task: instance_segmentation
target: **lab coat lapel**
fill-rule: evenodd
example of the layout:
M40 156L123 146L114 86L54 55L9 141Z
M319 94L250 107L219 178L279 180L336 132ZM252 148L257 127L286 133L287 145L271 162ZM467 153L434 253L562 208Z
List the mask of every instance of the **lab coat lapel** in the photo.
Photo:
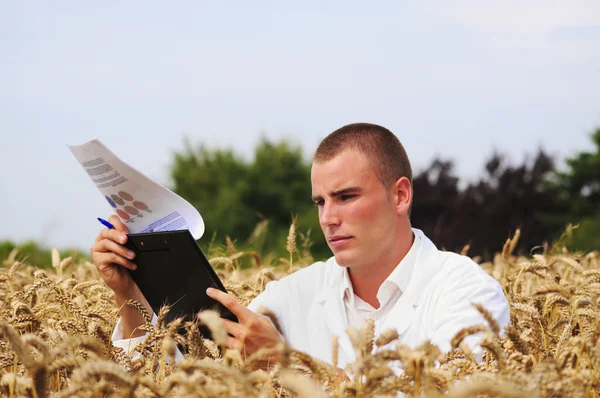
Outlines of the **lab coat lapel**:
M340 355L344 355L350 360L347 362L354 362L356 359L356 355L346 331L348 324L345 307L339 295L339 289L334 288L322 295L318 303L322 306L322 314L326 325L331 334L338 337L339 348L341 349Z
M415 307L409 297L403 295L398 300L398 301L385 318L380 330L378 332L380 333L388 329L395 329L401 338L414 321Z
M437 268L436 266L437 262L434 257L437 250L434 244L419 230L413 229L416 233L420 235L422 241L420 249L415 260L414 268L408 285L396 304L391 310L382 325L382 331L387 329L394 328L396 329L401 338L411 325L416 321L415 316L415 309L418 305L419 301L433 274Z
M345 355L349 358L350 362L354 362L356 359L356 355L346 330L348 327L348 323L345 306L339 296L339 292L335 292L335 294L331 294L325 303L323 308L326 321L328 327L332 333L334 335L338 337L339 346Z

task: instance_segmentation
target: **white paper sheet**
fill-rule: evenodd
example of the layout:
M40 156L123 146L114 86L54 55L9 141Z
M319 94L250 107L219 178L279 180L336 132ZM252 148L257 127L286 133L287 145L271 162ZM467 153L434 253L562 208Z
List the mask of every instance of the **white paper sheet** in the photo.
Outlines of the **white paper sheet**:
M137 233L157 231L167 231L188 229L196 240L203 235L205 227L200 213L188 202L175 193L151 180L121 160L99 141L95 139L84 144L68 146L71 151L95 184L112 210L126 225L130 233Z

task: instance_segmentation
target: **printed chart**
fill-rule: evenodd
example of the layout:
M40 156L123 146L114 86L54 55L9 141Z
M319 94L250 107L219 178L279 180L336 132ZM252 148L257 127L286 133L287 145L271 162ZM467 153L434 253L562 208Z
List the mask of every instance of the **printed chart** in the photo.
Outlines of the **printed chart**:
M146 203L135 199L132 195L124 191L119 191L118 193L105 196L105 198L112 207L116 209L117 214L124 222L132 222L134 217L143 218L143 212L152 213L152 211Z

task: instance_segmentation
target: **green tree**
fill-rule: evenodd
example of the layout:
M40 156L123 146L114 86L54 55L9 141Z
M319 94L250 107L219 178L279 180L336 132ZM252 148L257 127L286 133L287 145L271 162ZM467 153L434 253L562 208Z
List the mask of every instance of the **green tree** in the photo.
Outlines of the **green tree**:
M314 230L319 228L315 210L311 200L310 163L303 158L301 148L284 141L275 143L263 138L257 146L252 161L246 161L229 150L209 150L204 146L193 147L187 140L181 153L175 153L170 175L174 183L173 190L187 200L200 211L205 221L206 229L204 241L214 238L217 243L222 243L227 235L239 243L247 242L258 224L264 221L268 221L268 227L259 242L253 242L256 249L268 252L273 251L283 254L288 230L293 217L297 217L297 231L305 233L311 228L313 240L313 253L320 257L330 255L326 244Z
M575 250L600 250L600 129L596 129L590 136L595 147L594 151L590 152L584 151L571 158L566 159L566 170L557 173L556 178L552 185L554 191L563 202L567 204L570 210L569 219L564 223L579 223L579 228L575 229L568 243L569 247Z
M203 146L193 148L187 140L182 153L175 153L171 174L174 184L174 191L186 199L202 214L206 227L205 237L210 238L217 231L237 237L248 236L257 220L253 210L246 207L240 199L248 186L248 165L230 150L217 150L211 151Z

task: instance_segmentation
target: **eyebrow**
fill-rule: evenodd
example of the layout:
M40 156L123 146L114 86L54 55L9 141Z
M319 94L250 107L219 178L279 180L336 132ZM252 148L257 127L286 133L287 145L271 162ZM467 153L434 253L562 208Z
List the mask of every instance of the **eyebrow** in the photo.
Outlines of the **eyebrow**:
M358 187L350 187L335 191L334 191L329 194L329 196L334 197L336 197L348 194L356 193L360 193L362 192L362 188ZM320 196L313 196L312 199L315 203L323 198Z

